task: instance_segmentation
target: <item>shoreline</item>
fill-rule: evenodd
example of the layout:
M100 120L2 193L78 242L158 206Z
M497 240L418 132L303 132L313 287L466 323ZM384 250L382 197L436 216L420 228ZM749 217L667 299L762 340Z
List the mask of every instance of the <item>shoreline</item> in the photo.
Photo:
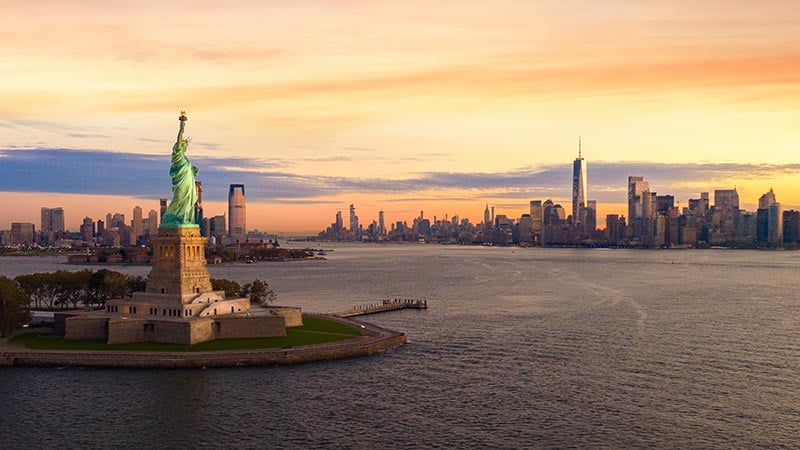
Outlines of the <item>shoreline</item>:
M405 344L408 340L405 334L363 322L326 315L321 316L357 327L362 331L362 336L351 340L322 344L272 349L215 351L203 352L169 352L38 350L16 348L6 345L7 349L0 348L0 367L92 367L137 368L150 369L155 368L190 369L220 367L267 366L298 364L316 361L331 360L367 356L382 352Z

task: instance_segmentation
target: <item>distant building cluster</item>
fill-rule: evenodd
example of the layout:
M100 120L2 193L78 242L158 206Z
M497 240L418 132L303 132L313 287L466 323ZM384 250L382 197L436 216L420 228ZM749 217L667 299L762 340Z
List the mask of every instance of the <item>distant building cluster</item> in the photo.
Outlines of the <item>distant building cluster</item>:
M703 191L697 199L689 199L688 206L679 209L673 195L658 195L643 176L628 176L627 215L608 214L605 219L605 230L598 230L597 202L588 198L587 166L579 145L579 153L573 164L571 215L561 205L550 200L530 200L528 212L515 219L495 212L487 203L481 224L473 224L467 219L457 217L427 220L423 212L409 224L406 220L395 222L387 229L384 225L384 213L380 210L378 220L365 227L360 224L354 205L350 205L349 227L344 226L341 211L337 212L335 222L317 236L323 240L350 241L413 241L464 244L541 246L611 246L661 248L681 248L717 246L747 248L797 247L800 242L800 211L784 211L772 190L762 195L756 212L740 209L738 191L734 189L714 190L713 205L708 193Z
M141 206L134 206L132 213L132 220L128 221L125 214L118 212L106 214L105 219L84 218L77 232L70 232L65 229L65 213L63 207L41 208L41 220L38 232L34 223L11 223L11 230L0 230L0 246L60 247L64 248L81 247L122 247L148 245L151 237L157 235L160 222L167 209L169 199L159 199L159 210L151 209L145 217ZM195 208L195 216L203 236L209 237L209 245L240 246L249 248L264 243L271 247L273 243L277 243L277 236L262 233L257 230L246 231L246 211L245 188L243 184L231 184L229 190L227 219L225 214L208 217L204 216L202 197L203 188L201 181L196 181L198 199Z
M687 207L679 210L672 195L658 195L650 190L649 183L640 176L630 176L628 180L628 211L629 223L625 224L625 217L609 214L606 219L606 240L612 244L639 245L650 247L700 246L753 247L796 247L800 239L798 225L799 211L783 210L772 189L759 198L758 209L754 212L740 209L738 191L734 189L715 190L713 206L707 192L700 193L699 198L689 199Z
M529 211L517 218L495 213L495 207L486 204L483 221L475 224L457 215L427 218L423 211L409 222L405 220L386 224L383 210L379 211L377 219L366 225L360 220L354 204L350 204L347 224L341 211L337 212L333 223L318 235L319 239L337 241L414 241L460 244L543 246L613 246L659 248L722 246L748 248L796 248L800 242L800 212L793 210L784 211L772 189L760 197L756 211L741 210L737 189L714 190L713 203L707 191L688 201L688 205L680 209L673 195L657 195L643 176L629 176L627 182L627 215L609 214L605 217L605 229L598 229L597 202L589 199L587 166L579 143L578 156L573 162L571 213L551 199L529 201ZM65 213L62 207L42 207L39 231L34 224L13 222L10 230L0 230L0 246L81 247L118 247L148 245L151 237L157 235L159 224L168 206L168 199L160 199L159 210L151 209L145 218L142 207L134 206L130 222L123 213L108 213L104 220L85 217L77 233L65 230ZM277 245L277 236L246 229L246 200L244 184L229 185L227 215L204 216L202 182L196 181L197 199L195 214L202 235L208 237L210 246L236 247L238 252L265 245Z

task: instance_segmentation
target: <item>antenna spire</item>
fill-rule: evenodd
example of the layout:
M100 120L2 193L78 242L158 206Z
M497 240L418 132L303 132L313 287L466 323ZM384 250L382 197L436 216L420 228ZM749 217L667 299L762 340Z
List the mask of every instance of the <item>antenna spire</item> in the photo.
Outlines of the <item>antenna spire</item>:
M582 145L581 136L579 136L579 160L582 156Z

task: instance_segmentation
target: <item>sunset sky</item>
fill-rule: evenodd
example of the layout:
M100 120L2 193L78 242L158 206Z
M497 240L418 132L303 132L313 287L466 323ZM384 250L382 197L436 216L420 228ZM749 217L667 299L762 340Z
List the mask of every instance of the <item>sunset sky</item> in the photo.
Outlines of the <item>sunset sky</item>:
M588 164L589 198L598 200L601 227L606 213L625 213L627 175L643 175L659 194L674 194L682 205L703 191L738 187L743 207L754 210L758 197L772 186L784 209L800 209L800 7L796 0L665 0L654 2L628 0L456 1L304 1L81 2L0 0L0 230L16 221L39 223L39 208L64 206L68 229L76 230L83 217L104 218L107 211L130 214L134 205L158 210L158 197L171 197L168 159L182 109L188 112L189 155L203 180L206 216L225 213L228 184L246 184L249 228L272 232L320 231L353 202L363 223L370 223L382 208L388 221L409 220L423 210L428 217L458 214L479 223L485 203L517 219L533 198L569 204L572 164L580 135Z

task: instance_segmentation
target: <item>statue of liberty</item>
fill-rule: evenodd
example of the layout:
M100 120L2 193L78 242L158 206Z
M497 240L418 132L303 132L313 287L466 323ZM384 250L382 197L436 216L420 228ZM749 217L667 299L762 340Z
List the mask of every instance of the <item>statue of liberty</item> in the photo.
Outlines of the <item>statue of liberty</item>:
M173 197L162 219L162 227L177 228L189 225L196 225L195 210L195 205L197 201L197 193L195 183L195 177L199 170L192 165L185 155L190 140L182 138L187 118L186 113L182 111L179 118L180 126L176 142L173 147L171 162L170 173L172 184Z

